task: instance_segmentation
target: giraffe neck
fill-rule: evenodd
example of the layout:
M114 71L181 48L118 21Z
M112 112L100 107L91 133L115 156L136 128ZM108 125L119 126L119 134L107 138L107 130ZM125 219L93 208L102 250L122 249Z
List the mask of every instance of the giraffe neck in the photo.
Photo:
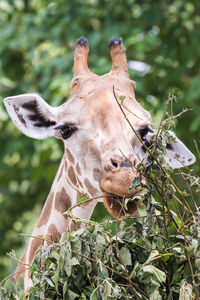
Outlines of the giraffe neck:
M78 189L80 188L77 182L74 185L70 182L68 177L73 176L69 174L69 170L71 170L71 165L69 169L66 164L66 159L64 155L51 189L44 207L37 224L35 231L39 234L48 234L49 227L53 228L59 232L60 236L63 232L70 231L74 229L74 221L69 218L67 214L63 214L69 209L77 204L77 198L82 192ZM92 201L87 204L83 206L77 206L72 209L72 214L76 217L80 219L90 219L92 213L95 207L96 202ZM57 240L56 235L53 240ZM75 174L73 170L73 175L75 178ZM81 226L85 226L82 223Z
M75 169L70 161L69 152L68 153L68 159L66 158L66 154L64 154L47 199L44 207L41 214L36 227L38 231L42 234L48 234L47 230L50 226L54 225L59 233L61 234L64 232L74 230L73 222L67 214L63 214L69 209L74 206L76 206L72 209L72 213L76 218L81 219L90 219L97 202L95 201L91 201L84 205L77 206L77 197L87 192L78 178L75 174ZM79 225L84 227L84 224ZM66 163L67 160L69 161Z
M61 237L62 233L75 230L79 227L84 227L84 223L78 222L78 226L67 214L64 214L67 210L77 204L77 197L82 193L79 189L78 181L74 179L74 184L70 181L68 177L75 176L75 173L69 175L69 168L67 167L65 154L64 155L59 167L58 171L55 177L53 184L46 201L36 226L32 233L31 237L25 250L25 252L22 258L22 264L18 266L16 271L15 282L19 275L24 269L24 264L31 264L33 260L34 256L38 249L42 246L47 246L51 244L51 241L57 243ZM81 206L77 206L72 209L72 214L78 219L90 219L93 211L96 205L96 201L91 201ZM25 290L27 290L32 286L32 282L30 278L30 270L25 270L24 276Z

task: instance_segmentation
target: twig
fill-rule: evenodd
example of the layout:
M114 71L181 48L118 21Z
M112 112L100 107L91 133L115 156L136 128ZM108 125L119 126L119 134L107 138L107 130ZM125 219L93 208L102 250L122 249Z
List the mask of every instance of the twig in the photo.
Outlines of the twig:
M194 138L194 142L195 146L199 159L200 159L200 153L196 140Z
M31 265L27 263L25 263L19 260L13 255L9 253L6 253L7 257L8 256L20 264L26 265L30 267Z
M21 233L18 235L22 236L29 237L41 240L49 242L51 244L56 244L51 240L47 239L46 237L42 237L25 234Z
M189 194L193 203L195 209L197 212L198 208L197 205L194 199L190 185L189 186L188 182L184 176L181 170L179 169L178 171L180 175L183 179L185 183L186 184L189 191Z

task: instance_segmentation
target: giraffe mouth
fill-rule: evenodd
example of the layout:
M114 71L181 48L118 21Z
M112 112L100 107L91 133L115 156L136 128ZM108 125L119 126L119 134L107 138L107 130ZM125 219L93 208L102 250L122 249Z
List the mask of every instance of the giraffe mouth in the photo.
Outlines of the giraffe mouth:
M123 216L126 214L134 214L137 210L137 206L138 208L139 201L135 200L131 200L132 197L130 196L123 196L123 197L113 194L104 193L103 200L105 206L108 211L113 217L118 218Z
M126 199L128 198L124 196L124 197L119 196L114 194L109 194L106 196L111 197L112 197L114 201L119 201L117 202L123 203L125 200Z

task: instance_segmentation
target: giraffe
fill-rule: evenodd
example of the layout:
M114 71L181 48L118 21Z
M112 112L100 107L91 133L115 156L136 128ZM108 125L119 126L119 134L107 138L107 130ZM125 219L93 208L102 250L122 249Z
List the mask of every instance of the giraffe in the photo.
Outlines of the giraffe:
M89 49L88 41L84 37L77 40L74 56L73 78L71 84L69 99L63 104L57 107L51 107L37 94L25 94L6 98L4 102L7 110L14 123L26 136L37 139L45 139L53 136L64 141L64 154L43 209L22 257L21 262L16 269L15 281L24 270L24 280L26 292L32 285L29 268L25 270L26 266L31 264L35 254L42 245L49 245L50 241L58 242L63 232L76 230L76 225L64 212L76 205L78 196L86 193L92 200L80 206L76 206L71 210L74 216L81 219L89 219L98 201L102 201L111 215L115 217L119 217L126 213L132 214L136 212L138 206L133 202L129 202L127 211L123 211L121 203L123 197L132 197L138 189L128 189L133 181L138 175L135 167L139 164L145 154L145 150L125 119L120 110L113 93L113 86L117 97L123 96L123 103L129 120L144 142L148 145L148 139L151 135L153 130L151 126L151 115L136 100L134 91L137 84L129 78L125 48L121 39L110 39L109 44L112 61L112 67L109 72L101 76L96 75L89 70L87 60ZM179 139L174 136L176 140L167 146L166 152L172 168L176 168L189 165L195 162L195 157ZM85 227L84 223L80 223L78 227ZM46 241L42 242L44 237Z

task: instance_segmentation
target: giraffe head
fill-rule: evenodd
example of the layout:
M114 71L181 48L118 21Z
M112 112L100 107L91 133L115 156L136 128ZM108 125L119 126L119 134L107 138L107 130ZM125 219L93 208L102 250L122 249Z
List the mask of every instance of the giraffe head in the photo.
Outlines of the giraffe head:
M103 194L104 204L109 212L116 217L124 214L121 203L122 197L131 197L138 191L135 189L129 189L133 181L138 175L136 167L144 155L144 149L121 112L116 100L123 96L123 106L127 117L135 129L144 141L151 132L151 115L135 100L135 82L129 79L125 49L122 43L122 39L115 40L111 39L109 44L112 61L112 68L110 72L102 76L97 76L90 71L87 64L87 60L89 49L87 39L81 38L77 41L74 58L74 74L71 84L70 98L63 104L58 107L50 107L38 94L27 94L5 98L5 105L14 123L27 136L38 139L43 139L53 136L64 141L66 166L64 170L70 184L81 193L86 193L93 197ZM183 166L175 159L174 155L179 155L185 166L195 162L195 157L178 139L167 149L167 153L171 159L171 166L175 168ZM136 204L130 201L127 212L133 214L136 210ZM116 96L114 97L113 86Z

